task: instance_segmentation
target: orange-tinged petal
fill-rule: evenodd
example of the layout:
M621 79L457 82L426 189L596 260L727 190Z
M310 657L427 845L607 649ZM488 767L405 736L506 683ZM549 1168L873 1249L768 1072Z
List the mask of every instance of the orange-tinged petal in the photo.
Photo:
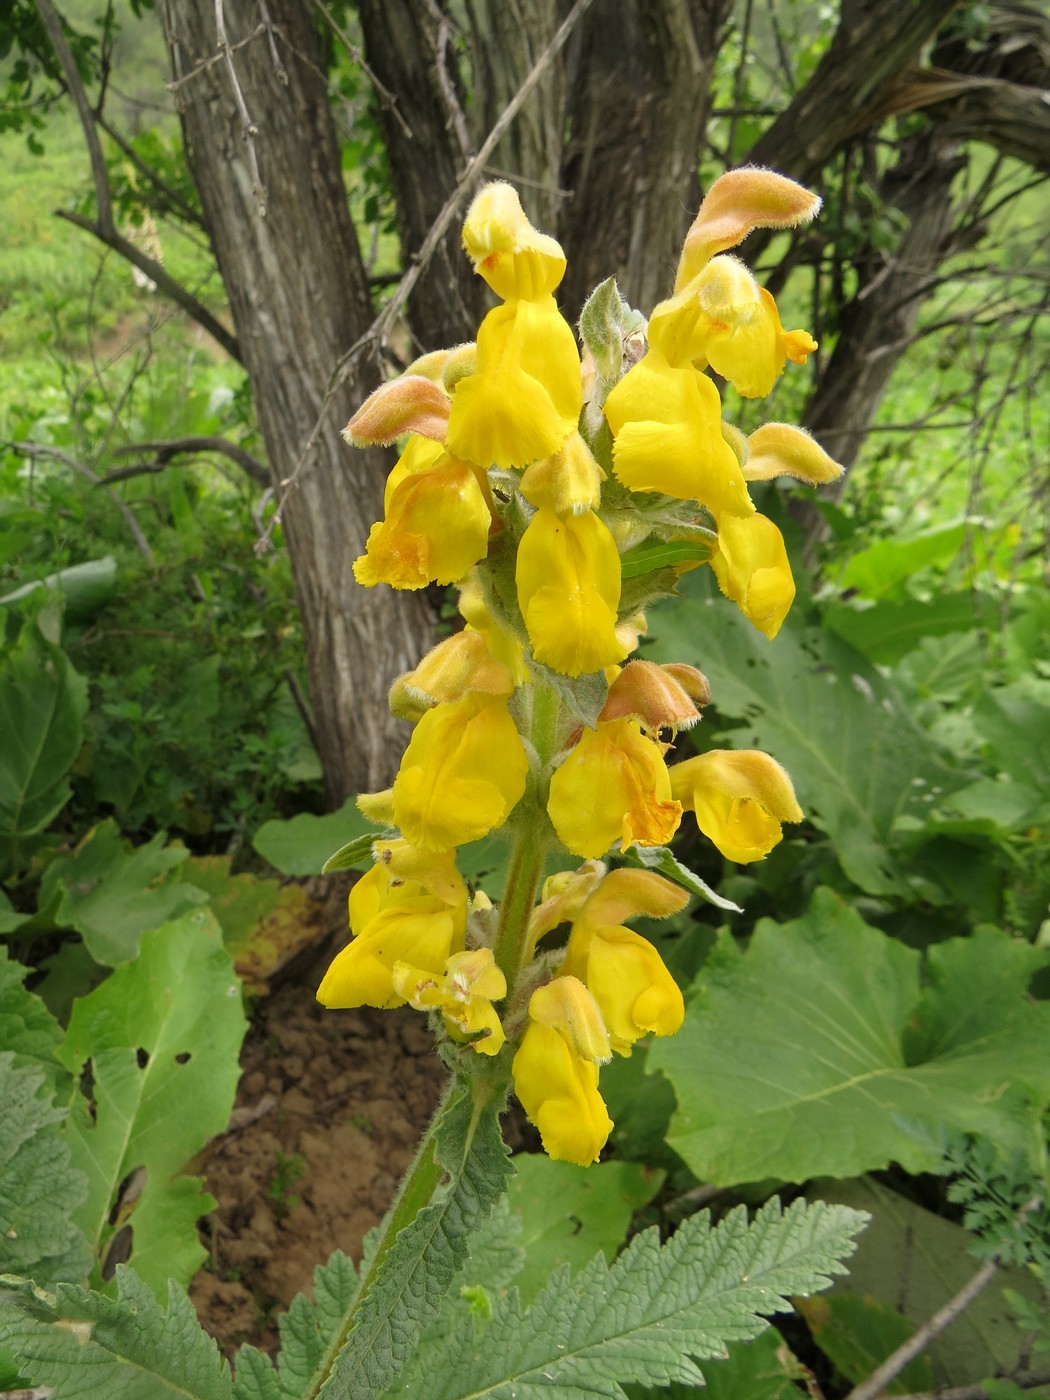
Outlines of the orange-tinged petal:
M481 633L468 628L447 638L429 651L414 670L403 675L395 684L396 692L425 707L457 700L471 692L509 696L515 688L514 678L507 667L493 658Z
M636 721L625 719L598 723L595 730L585 730L579 742L552 776L547 809L558 837L570 852L583 857L599 857L618 839L624 849L633 842L650 846L664 845L678 827L682 806L672 798L668 773L659 745L644 735Z
M353 416L344 431L344 437L355 446L391 443L405 433L417 434L440 443L444 441L451 404L448 394L438 385L424 375L408 373L377 388Z
M713 256L737 245L755 228L794 228L812 220L821 208L821 199L787 177L767 169L746 167L722 175L711 186L685 239L675 283L676 291L693 279Z
M612 536L599 517L590 511L578 516L561 517L545 506L534 514L519 544L516 566L517 598L535 659L566 675L576 676L593 672L623 659L628 652L616 634L617 612L621 586L619 554Z
M776 636L790 608L795 595L795 587L783 537L775 524L766 517L757 513L745 519L729 515L719 520L717 550L710 561L722 592L733 600L758 630L771 639Z
M782 838L782 822L800 822L803 818L788 774L774 759L759 751L710 751L671 768L671 788L683 805L695 813L698 826L726 858L741 864L763 859Z
M354 576L364 587L384 583L399 589L416 590L431 582L452 583L463 577L486 554L492 518L481 487L471 466L445 456L429 470L403 478L392 493L385 521L372 526L364 554L354 562Z

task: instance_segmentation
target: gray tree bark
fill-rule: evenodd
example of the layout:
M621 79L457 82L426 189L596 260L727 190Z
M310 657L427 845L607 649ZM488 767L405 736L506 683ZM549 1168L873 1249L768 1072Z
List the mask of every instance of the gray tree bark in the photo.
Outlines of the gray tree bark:
M187 151L251 385L275 489L280 495L321 415L325 391L337 360L372 322L368 289L340 175L341 163L309 7L297 0L222 0L229 49L220 51L214 0L166 0L161 9ZM389 781L403 742L387 709L386 692L394 674L413 665L430 639L432 620L425 597L381 588L366 593L352 579L351 566L379 512L386 464L380 454L352 451L340 439L340 428L376 380L377 366L364 363L323 417L316 441L283 508L282 519L302 616L315 730L330 803Z

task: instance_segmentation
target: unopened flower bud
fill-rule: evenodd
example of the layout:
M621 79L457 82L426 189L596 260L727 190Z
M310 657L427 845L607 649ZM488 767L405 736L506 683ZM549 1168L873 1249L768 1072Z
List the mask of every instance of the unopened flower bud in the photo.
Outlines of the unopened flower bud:
M439 442L443 441L446 434L451 406L449 397L440 386L421 374L406 374L381 386L371 394L353 416L344 431L344 437L355 446L388 445L405 433L413 433Z
M700 713L690 695L677 677L661 666L644 660L631 660L623 667L610 688L606 702L599 720L636 719L646 733L655 734L667 727L673 732L693 726L700 718Z
M761 426L747 438L747 455L743 464L743 474L747 481L769 480L782 475L791 476L813 485L826 484L839 478L843 473L844 467L832 459L808 432L798 426L782 423L768 423Z

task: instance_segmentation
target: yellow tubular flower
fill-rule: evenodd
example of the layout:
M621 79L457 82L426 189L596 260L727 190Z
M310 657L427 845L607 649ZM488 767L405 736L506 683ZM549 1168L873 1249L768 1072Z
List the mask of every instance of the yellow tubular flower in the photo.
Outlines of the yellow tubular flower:
M573 332L558 311L552 295L534 301L514 300L487 313L478 334L476 372L458 381L454 391L446 441L449 452L486 470L491 465L507 468L524 466L559 451L566 437L576 429L582 402L579 354Z
M796 823L804 819L788 774L776 761L760 751L710 751L671 768L671 789L684 806L695 813L699 828L727 859L743 864L763 859L782 838L782 822Z
M424 854L403 841L375 843L378 862L352 889L349 901L350 925L355 938L335 957L318 990L317 999L329 1009L369 1005L381 1008L401 1005L404 999L392 983L395 963L406 961L431 972L441 972L452 952L463 947L468 893L451 853Z
M581 979L595 997L608 1030L613 1051L629 1055L632 1044L645 1034L671 1035L681 1027L685 1004L679 989L655 949L646 939L621 925L621 920L641 913L660 918L682 909L689 898L685 891L652 872L628 869L613 870L587 899L575 917L561 972Z
M771 422L761 426L745 439L746 457L743 467L745 479L749 481L769 480L785 474L812 485L824 484L837 480L843 473L844 467L833 460L805 429L790 424Z
M566 260L562 249L555 239L538 232L525 215L516 191L506 182L492 182L481 189L468 210L463 229L463 245L474 264L475 270L502 300L517 298L533 300L553 292L564 275Z
M714 327L703 337L703 352L714 370L728 380L743 397L763 397L769 394L788 360L802 365L818 345L804 329L786 332L781 323L775 300L768 291L758 286L750 272L734 258L725 256L713 259L699 276L690 294L698 296Z
M756 628L771 640L776 636L790 608L795 595L794 581L782 535L774 523L764 516L757 513L746 519L730 516L720 519L718 527L718 548L710 562L722 592L735 602Z
M425 375L407 373L377 388L352 417L342 435L354 446L389 444L405 433L414 433L441 443L446 433L450 407L449 397L443 388Z
M492 518L484 494L472 467L444 455L431 469L404 477L392 492L385 520L372 526L364 553L353 565L356 580L365 587L384 582L397 589L419 589L431 582L452 583L463 577L476 562L486 556Z
M393 787L393 811L395 822L407 839L425 851L442 851L478 839L503 823L524 792L528 760L505 699L472 692L454 703L439 705L422 717L404 754Z
M448 958L444 975L438 976L403 962L397 963L393 971L393 983L397 993L419 1010L440 1009L450 1033L457 1039L476 1038L471 1040L472 1048L480 1054L495 1055L505 1042L505 1034L492 1002L506 996L507 988L504 974L495 964L491 949L481 948L454 954Z
M518 548L516 575L518 600L535 659L568 676L593 672L623 659L628 652L616 634L617 613L621 584L619 556L614 539L599 517L590 511L578 516L559 517L553 510L542 506L531 519Z
M515 682L507 667L492 657L482 634L468 627L446 639L428 652L414 670L399 677L390 690L390 710L399 717L417 721L427 709L436 704L453 702L472 692L509 697L515 688Z
M492 611L486 604L483 588L476 569L459 584L458 610L470 627L482 635L489 652L495 660L507 668L515 687L522 684L526 677L523 643Z
M443 444L418 435L410 435L396 464L388 475L384 490L384 514L389 513L391 500L396 489L407 477L419 475L430 470L444 454Z
M579 742L552 776L547 809L558 837L571 853L585 858L600 856L618 839L623 850L634 841L647 847L665 844L678 828L682 805L672 798L670 781L660 746L642 733L640 725L632 719L599 722L594 730L585 729Z
M610 1058L611 1048L598 1007L588 990L574 977L560 977L534 993L529 1004L530 1022L512 1064L516 1093L529 1118L539 1130L545 1151L553 1159L571 1161L584 1166L596 1162L613 1126L598 1090L598 1064Z
M601 483L606 477L580 433L576 430L567 437L560 451L529 466L522 476L519 486L520 493L534 506L550 508L560 515L582 513L588 510L597 510L601 499Z
M713 382L690 366L673 367L659 350L651 349L612 390L603 409L614 436L613 467L617 478L632 491L655 491L684 500L696 499L716 514L747 514L754 510L738 460L721 433L721 403Z

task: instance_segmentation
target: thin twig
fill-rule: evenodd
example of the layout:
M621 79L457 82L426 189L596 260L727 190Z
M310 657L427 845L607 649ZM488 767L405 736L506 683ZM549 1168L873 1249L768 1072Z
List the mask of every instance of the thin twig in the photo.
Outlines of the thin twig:
M241 132L246 148L249 171L252 183L252 190L260 217L266 215L266 192L262 182L254 140L258 130L249 114L233 61L233 54L226 31L223 0L214 0L214 8L217 42L229 76L241 125Z
M323 0L314 0L315 7L343 46L348 55L367 77L382 106L390 111L406 138L414 140L414 135L407 121L398 109L396 94L386 87L367 63L360 49L349 37L330 13Z
M230 459L260 485L269 485L269 473L265 465L240 445L220 436L188 436L179 439L136 443L114 448L112 456L142 456L153 455L153 461L140 460L128 466L115 469L99 480L102 486L139 475L161 472L176 456L190 454L217 453Z
M898 1396L895 1400L989 1400L989 1392L984 1383L942 1388L934 1391L910 1393ZM1034 1372L1022 1372L996 1379L1005 1379L1023 1390L1033 1389L1050 1384L1050 1370Z
M60 462L89 481L94 486L103 485L102 480L93 469L59 449L29 441L4 440L2 445L33 459L52 460ZM140 552L150 565L155 563L153 552L129 506L110 491L110 496L124 518Z
M577 0L573 7L493 126L485 140L468 164L399 283L395 293L370 326L339 359L333 369L315 421L291 473L282 483L283 490L265 533L256 544L256 550L265 549L273 529L280 521L284 505L299 479L312 452L334 398L347 379L355 363L367 347L374 344L383 347L390 329L434 255L466 195L501 138L590 5L594 0Z
M158 289L174 301L216 341L237 363L244 363L237 339L222 324L188 289L174 279L160 263L151 258L111 225L107 230L101 223L67 210L55 210L56 215L89 233L138 268L155 283Z
M845 1400L878 1400L888 1385L944 1331L966 1311L999 1271L998 1253L983 1264L960 1290L907 1340L894 1351L862 1382L849 1393ZM1024 1204L1017 1214L1018 1220L1037 1209L1041 1203L1041 1198L1036 1196Z

